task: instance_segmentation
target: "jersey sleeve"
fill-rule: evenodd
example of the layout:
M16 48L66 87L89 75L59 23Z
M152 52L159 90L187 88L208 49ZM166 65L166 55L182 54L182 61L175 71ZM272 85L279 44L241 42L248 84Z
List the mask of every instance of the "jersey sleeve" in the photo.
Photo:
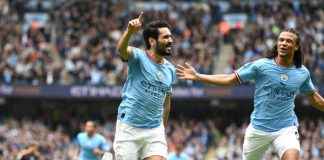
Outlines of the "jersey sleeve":
M302 84L300 88L300 92L304 93L302 94L307 94L311 93L315 91L314 86L311 80L309 72L308 71L308 75L306 79L303 84Z
M100 150L107 151L111 150L110 149L110 146L107 142L104 137L103 137L101 141Z
M142 53L143 51L137 48L133 47L132 48L132 54L128 61L128 64L131 65L136 64L139 60L141 55L141 51Z
M251 62L244 65L237 70L234 71L235 75L241 84L244 83L249 82L247 81L254 80L256 77L258 72L259 64L257 61L253 61L255 62Z
M172 71L172 82L170 86L168 88L166 93L169 94L173 93L172 92L172 85L176 83L177 79L176 71L174 67L172 65L171 73Z
M172 85L168 87L166 94L170 95L171 93L172 95Z
M75 145L78 146L80 146L81 142L80 144L80 135L79 133L76 137L75 141Z

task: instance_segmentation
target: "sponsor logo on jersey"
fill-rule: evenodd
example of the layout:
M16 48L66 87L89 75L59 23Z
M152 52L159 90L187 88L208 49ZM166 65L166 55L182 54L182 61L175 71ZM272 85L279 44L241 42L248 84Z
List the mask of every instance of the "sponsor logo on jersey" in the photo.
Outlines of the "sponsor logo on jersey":
M166 93L166 89L165 89L161 87L150 83L146 81L141 81L141 86L144 88L145 92L153 96L162 100L163 100Z

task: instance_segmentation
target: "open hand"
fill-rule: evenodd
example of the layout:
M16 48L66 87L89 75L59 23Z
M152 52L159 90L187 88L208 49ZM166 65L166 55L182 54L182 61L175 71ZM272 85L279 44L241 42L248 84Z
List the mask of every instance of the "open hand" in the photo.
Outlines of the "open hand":
M177 65L176 69L177 73L179 79L184 80L195 80L197 78L197 74L195 70L190 64L186 63L185 64L186 67L183 66L178 64Z
M128 30L131 34L132 33L139 31L141 28L144 17L144 13L142 10L138 18L136 19L132 19L134 20L129 21L128 26Z

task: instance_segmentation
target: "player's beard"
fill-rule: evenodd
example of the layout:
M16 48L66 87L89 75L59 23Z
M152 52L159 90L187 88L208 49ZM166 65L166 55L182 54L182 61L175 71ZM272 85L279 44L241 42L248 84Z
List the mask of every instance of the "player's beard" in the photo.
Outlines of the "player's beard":
M168 52L167 53L166 48L167 44L165 45L160 44L157 40L156 49L156 51L159 55L164 56L171 56L172 54L172 50L171 50Z

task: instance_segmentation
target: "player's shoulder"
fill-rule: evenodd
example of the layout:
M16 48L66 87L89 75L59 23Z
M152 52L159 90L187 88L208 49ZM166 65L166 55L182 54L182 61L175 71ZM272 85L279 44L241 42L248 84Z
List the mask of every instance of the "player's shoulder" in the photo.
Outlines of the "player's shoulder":
M98 133L96 133L96 138L100 140L105 140L105 138L102 134Z
M308 68L303 65L299 68L297 68L298 70L305 73L306 74L310 74L310 73L308 69Z
M165 59L164 65L166 66L166 67L170 72L174 80L175 78L176 80L176 70L173 64L167 60Z
M80 138L84 138L86 136L86 132L80 132L82 133L78 133L77 137Z
M104 136L102 134L98 133L97 133L94 135L98 138L104 138Z
M265 58L263 58L249 62L243 65L246 66L252 65L255 66L261 66L265 64L270 64L271 63L271 59Z
M164 64L162 65L164 65L168 68L173 69L171 70L175 70L175 68L173 64L171 62L164 58Z
M141 49L136 47L132 47L132 49L131 49L133 54L141 54L145 53L145 51Z
M273 59L266 58L262 58L257 60L256 59L253 63L262 65L266 64L270 64L273 60Z
M253 61L247 63L242 66L242 68L251 67L255 68L259 68L266 65L266 64L270 64L272 62L267 58L263 58Z

